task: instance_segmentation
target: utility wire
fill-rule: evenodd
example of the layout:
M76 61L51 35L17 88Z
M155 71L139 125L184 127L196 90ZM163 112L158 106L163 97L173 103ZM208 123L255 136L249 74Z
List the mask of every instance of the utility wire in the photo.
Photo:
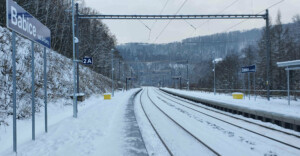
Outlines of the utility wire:
M218 14L222 13L229 8L239 1L240 0L236 0L234 1L227 6L223 9L216 14ZM201 24L195 29L197 29L201 27L205 24L211 20L209 19L207 20Z
M154 43L155 43L157 39L158 39L168 26L171 22L171 20L169 20L169 21L162 30L156 38L155 37ZM185 0L180 7L176 12L175 14L176 16L181 9L182 9L185 4L186 4L187 0Z
M265 9L257 13L256 14L256 15L261 13L265 11L267 9L269 9L285 1L286 0L282 0L278 2L271 5ZM246 19L242 21L241 21L230 27L224 30L224 32L226 32L231 29L245 22L246 21L250 19Z
M190 37L196 35L196 32L198 28L202 27L202 26L210 21L210 19L207 20L201 24L197 27L196 27L189 22L188 23L185 19L185 22L189 24L190 26L194 28L194 31L188 36ZM232 6L240 0L234 0L233 2L228 5L220 11L216 14L220 14Z
M141 23L149 30L148 41L150 40L151 28L144 23L143 21L139 20L137 20Z
M167 0L164 5L159 14L160 16L162 13L165 9L169 1L170 0ZM156 21L152 24L151 29L153 29L155 24L157 23L157 20L154 20ZM151 30L149 33L148 41L150 41L151 35Z
M190 37L195 35L198 28L202 27L202 26L210 21L210 19L207 20L201 24L197 27L194 26L190 23L189 23L186 21L190 26L194 28L194 31L189 35ZM240 0L234 0L233 2L228 5L220 11L216 14L221 14L222 13L229 8L238 2Z
M198 29L196 27L186 20L184 20L185 22L195 30Z
M151 28L146 25L143 21L139 20L138 21L144 25L147 29L151 31Z
M159 14L160 16L166 7L169 1L170 0L167 0L164 5L162 9ZM157 21L156 19L155 22L152 24L151 29L153 28Z

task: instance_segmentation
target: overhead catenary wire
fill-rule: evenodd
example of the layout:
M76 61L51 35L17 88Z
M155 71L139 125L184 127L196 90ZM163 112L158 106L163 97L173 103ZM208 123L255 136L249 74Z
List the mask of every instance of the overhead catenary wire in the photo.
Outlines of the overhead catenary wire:
M156 19L155 21L150 27L146 25L143 21L139 20L139 22L140 22L149 30L148 41L150 41L151 35L152 30L154 26L157 21ZM170 0L167 0L164 5L159 14L160 16L162 13L166 7L169 1Z
M269 9L285 1L286 0L282 0L280 1L275 3L271 5L265 9L264 9L261 11L255 14L257 15L263 12L267 9ZM244 20L243 20L228 28L223 31L224 32L226 32L231 29L249 20L250 19L246 19Z
M149 30L148 41L150 40L151 31L152 31L150 27L146 25L143 21L139 20L137 20L141 23Z
M228 5L216 14L221 14L222 13L226 10L231 7L239 1L240 0L234 0L233 2ZM197 27L190 25L191 26L194 28L195 27L194 31L191 33L192 34L188 36L194 36L192 35L196 34L197 29L201 27L210 21L210 19L207 20L201 24Z
M216 14L218 14L222 13L229 8L238 2L240 0L236 0L234 1L227 6L223 9ZM197 27L195 28L197 29L204 25L205 24L211 20L209 19L207 20L201 24Z
M162 13L165 9L169 1L170 0L167 0L164 5L159 14L160 16ZM155 24L156 24L157 20L155 20L151 26L150 29L152 30L153 29ZM149 32L148 41L150 41L151 37L151 33L152 31Z
M159 14L160 16L162 13L165 9L169 1L170 0L167 0L164 5ZM152 24L151 29L153 28L157 21L156 19L155 22Z
M197 29L195 26L186 20L184 20L185 22L195 30Z
M160 32L158 36L155 38L154 42L154 44L157 40L165 30L171 22L171 20L169 20L169 21L165 26ZM185 4L186 4L187 0L185 0L176 12L175 14L176 16L181 9L182 9Z

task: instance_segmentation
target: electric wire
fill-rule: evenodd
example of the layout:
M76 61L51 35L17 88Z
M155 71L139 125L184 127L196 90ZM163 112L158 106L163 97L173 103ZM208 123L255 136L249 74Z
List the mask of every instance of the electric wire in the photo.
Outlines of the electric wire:
M155 38L154 42L154 44L157 40L165 30L171 22L173 20L169 20L169 21L164 27L162 30L163 31L160 31L159 35ZM187 0L185 0L176 12L175 14L176 16L181 9L182 9L185 4L186 4Z
M149 30L148 41L150 40L150 36L151 32L152 31L150 27L146 25L143 21L139 20L137 20L141 23Z
M165 9L169 1L170 0L167 0L164 5L159 14L160 16L162 13ZM150 29L152 30L153 29L155 24L156 24L157 20L155 20L151 26ZM150 30L148 38L148 43L150 41L151 37L151 32Z
M229 8L239 1L240 0L236 0L234 1L227 6L223 9L216 14L218 14L222 13ZM211 20L209 19L207 20L201 24L197 27L196 26L197 29L201 27L205 24Z
M162 9L159 14L160 16L166 7L169 1L170 0L167 0L164 5ZM155 22L152 24L151 29L153 28L157 21L156 19Z
M228 5L220 11L216 14L221 14L222 13L229 8L238 2L240 0L236 0L234 1ZM188 36L194 36L196 33L197 29L201 27L210 21L212 19L209 19L207 20L201 24L197 27L195 27L194 31ZM194 27L193 25L192 27Z
M185 22L195 30L198 29L196 27L186 20L184 20Z
M257 15L263 12L267 9L269 9L285 1L286 0L282 0L278 2L271 5L265 9L264 9L261 11L255 14ZM250 19L246 19L244 20L243 20L228 28L223 31L224 32L226 32L231 29L249 20Z

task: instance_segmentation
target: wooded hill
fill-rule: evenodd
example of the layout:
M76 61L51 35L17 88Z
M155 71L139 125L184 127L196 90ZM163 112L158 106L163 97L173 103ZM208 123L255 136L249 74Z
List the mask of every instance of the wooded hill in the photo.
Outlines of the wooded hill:
M134 65L131 66L137 71L142 70L156 72L166 70L172 70L165 75L164 81L160 75L152 75L152 78L146 77L140 81L145 84L150 83L157 85L159 82L166 81L167 85L173 86L171 75L176 76L181 75L183 78L183 83L186 76L186 67L185 63L174 63L179 60L189 60L190 71L189 76L194 87L201 88L213 88L213 64L212 62L213 58L222 58L223 61L219 62L216 66L217 88L222 89L238 89L247 87L247 75L241 75L241 67L254 64L257 64L256 83L258 89L266 89L266 59L265 28L245 31L237 31L197 37L185 39L180 42L176 42L165 44L127 43L117 47L126 61L144 61L167 60L172 62L163 62ZM285 24L281 24L281 16L278 12L278 16L275 20L275 24L270 25L271 44L270 83L271 89L286 89L286 74L284 69L277 67L276 62L300 59L300 16L298 15L293 18L293 23ZM300 89L300 71L291 71L291 89Z
M72 18L70 9L71 9L71 0L14 0L16 2L45 25L51 30L51 48L61 54L69 58L73 58L72 47ZM79 57L80 59L85 56L93 57L93 66L88 66L93 69L93 70L106 76L111 76L111 49L115 47L117 42L115 36L111 34L108 27L99 20L95 20L81 19L79 22ZM0 25L4 27L6 26L6 0L0 0ZM81 0L79 7L79 12L82 14L98 14L100 13L90 8L85 6L84 0ZM118 52L115 52L115 58L122 60Z

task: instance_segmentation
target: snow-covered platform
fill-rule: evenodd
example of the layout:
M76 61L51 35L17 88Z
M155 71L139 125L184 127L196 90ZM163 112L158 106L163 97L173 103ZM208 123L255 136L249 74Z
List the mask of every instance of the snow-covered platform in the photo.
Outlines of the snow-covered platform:
M138 124L137 121L134 110L134 102L135 96L140 92L136 92L136 94L132 95L128 102L125 115L125 123L126 121L125 128L126 142L128 148L124 155L137 156L148 156L147 149L146 149L144 141Z
M296 101L291 101L291 105L288 105L286 99L272 99L269 101L266 99L258 96L255 100L253 96L249 101L248 97L241 100L233 99L232 96L221 94L214 95L213 93L202 92L198 91L190 91L180 90L168 88L160 88L164 91L174 95L205 104L205 105L236 114L239 114L248 117L261 120L267 122L271 122L285 128L293 129L300 132L300 102Z
M72 118L72 105L63 106L66 102L68 103L73 101L58 101L54 103L49 103L48 115L49 123L48 133L44 133L44 113L42 112L36 114L36 141L31 141L31 118L20 120L17 121L17 146L18 144L17 155L19 155L30 156L53 155L62 156L66 155L79 156L85 156L89 155L96 156L100 155L109 156L132 155L147 155L134 115L133 108L133 95L137 93L140 89L134 89L124 92L116 92L114 97L110 100L103 100L102 96L96 95L86 99L85 101L79 104L78 118ZM9 127L0 126L0 155L11 156L16 155L13 151L12 146L12 127L11 118L7 119L9 123Z

